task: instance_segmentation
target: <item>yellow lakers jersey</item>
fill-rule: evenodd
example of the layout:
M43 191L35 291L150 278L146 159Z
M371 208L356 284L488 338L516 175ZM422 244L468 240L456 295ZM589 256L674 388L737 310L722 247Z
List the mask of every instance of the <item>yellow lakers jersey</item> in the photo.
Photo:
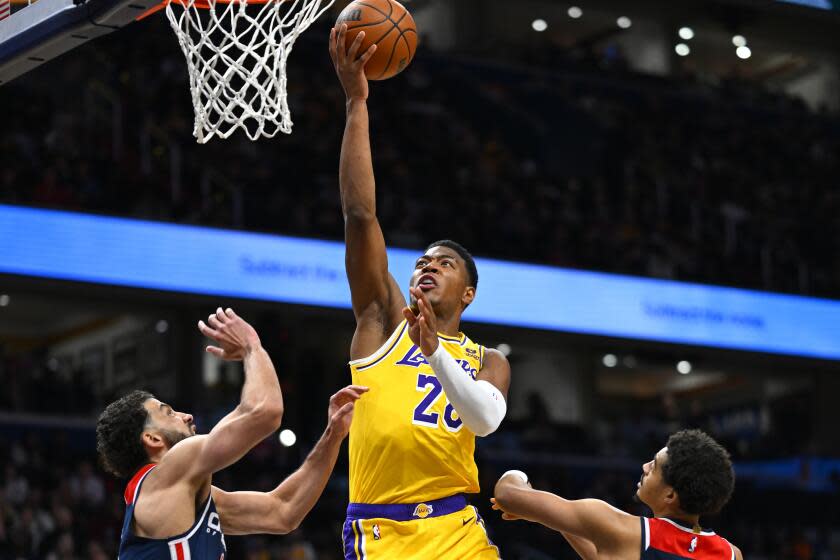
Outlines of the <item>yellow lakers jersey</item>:
M418 347L414 345L408 334L407 323L403 321L380 349L371 356L350 362L353 383L371 388L356 404L349 440L350 478L350 501L357 503L412 503L435 499L459 493L475 493L479 491L478 474L474 458L475 436L464 424L448 401L440 383ZM475 378L483 363L485 349L462 334L456 338L439 335L440 343L463 368L464 374Z

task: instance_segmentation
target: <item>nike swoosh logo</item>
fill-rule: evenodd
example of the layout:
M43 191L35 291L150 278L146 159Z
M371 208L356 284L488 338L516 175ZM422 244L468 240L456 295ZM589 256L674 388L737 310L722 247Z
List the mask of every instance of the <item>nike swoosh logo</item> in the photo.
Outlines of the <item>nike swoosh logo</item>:
M470 517L469 519L463 521L463 526L465 526L471 521L475 518L474 517Z

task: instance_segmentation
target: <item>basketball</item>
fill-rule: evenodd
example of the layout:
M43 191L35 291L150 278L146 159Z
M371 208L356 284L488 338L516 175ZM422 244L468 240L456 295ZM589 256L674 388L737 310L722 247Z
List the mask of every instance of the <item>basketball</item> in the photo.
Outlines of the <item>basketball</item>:
M415 22L411 15L402 4L394 0L356 0L348 5L339 15L335 27L345 23L348 27L346 35L346 46L350 46L360 31L364 31L365 35L358 53L362 54L373 44L377 44L377 50L365 66L365 74L369 80L384 80L392 77L404 70L411 62L416 51L417 33Z

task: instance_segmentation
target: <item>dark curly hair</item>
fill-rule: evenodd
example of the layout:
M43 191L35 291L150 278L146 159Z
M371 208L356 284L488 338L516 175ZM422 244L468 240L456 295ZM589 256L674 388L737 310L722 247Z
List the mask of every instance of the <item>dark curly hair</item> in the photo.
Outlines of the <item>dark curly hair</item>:
M478 274L476 265L474 259L467 249L460 244L454 241L446 239L447 240L439 240L432 243L426 248L426 251L439 246L450 248L456 252L465 262L466 268L468 275L468 285L477 289L478 279Z
M149 417L148 412L143 405L145 401L154 397L150 392L135 390L108 405L99 417L96 425L97 449L105 469L119 477L126 478L134 474L138 469L149 461L147 453L141 441L141 435Z
M709 435L699 430L683 430L671 435L667 443L668 458L662 469L664 481L675 490L678 495L682 510L690 514L704 515L717 513L730 500L734 487L735 477L729 453Z

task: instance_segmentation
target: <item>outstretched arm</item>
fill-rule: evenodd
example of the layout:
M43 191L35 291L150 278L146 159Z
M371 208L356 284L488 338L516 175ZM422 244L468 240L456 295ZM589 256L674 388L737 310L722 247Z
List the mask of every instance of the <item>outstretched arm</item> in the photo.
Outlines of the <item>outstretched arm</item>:
M233 535L262 533L285 534L296 529L320 497L334 467L341 444L349 431L355 403L368 389L360 386L347 386L330 398L329 422L326 430L301 467L270 492L229 492L213 487L212 493L225 533Z
M553 494L532 489L521 471L514 471L504 474L497 483L494 491L493 508L503 511L503 519L509 520L522 519L542 524L561 533L579 537L571 543L580 555L581 551L577 546L588 542L592 546L585 545L586 553L595 557L600 553L622 557L638 554L641 544L641 527L639 518L621 511L600 500L589 499L579 500L566 500Z
M226 416L206 435L187 438L176 445L164 456L157 474L160 484L167 486L186 480L197 484L209 475L230 465L246 454L249 450L279 427L283 412L283 399L278 379L272 362L253 327L235 314L232 309L219 309L208 317L208 322L199 321L199 328L204 335L214 340L219 346L209 345L206 351L223 359L233 361L244 361L245 380L238 406Z
M375 184L369 134L369 122L367 104L368 86L363 67L375 51L376 45L371 46L363 55L357 55L365 32L360 32L349 48L345 47L346 25L342 24L339 28L331 30L330 53L337 74L346 94L346 124L342 143L339 173L340 193L345 226L346 268L351 291L352 304L358 327L351 349L351 358L365 357L382 343L381 336L390 334L401 319L401 308L406 303L399 287L389 273L385 241L376 215Z

